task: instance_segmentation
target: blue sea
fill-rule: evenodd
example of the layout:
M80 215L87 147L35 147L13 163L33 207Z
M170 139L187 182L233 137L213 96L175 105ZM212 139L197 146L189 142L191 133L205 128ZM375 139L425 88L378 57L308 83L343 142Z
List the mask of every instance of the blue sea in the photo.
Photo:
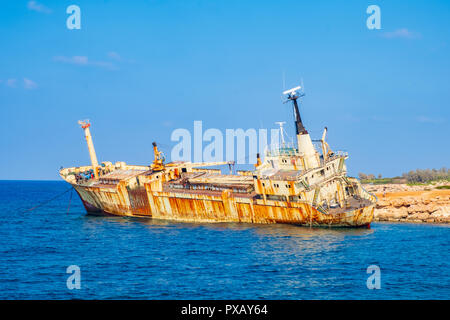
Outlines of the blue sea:
M196 223L181 223L148 219L87 216L77 194L73 193L69 212L70 191L48 204L31 211L24 211L69 189L67 183L56 181L0 181L0 299L450 299L450 227L445 225L373 223L371 229L341 229L313 228L285 225L260 225L229 223L212 224ZM68 266L78 266L80 271L80 289L68 289L67 280L72 274L66 273ZM366 270L371 264L379 267L379 289L368 289L367 279L373 275Z

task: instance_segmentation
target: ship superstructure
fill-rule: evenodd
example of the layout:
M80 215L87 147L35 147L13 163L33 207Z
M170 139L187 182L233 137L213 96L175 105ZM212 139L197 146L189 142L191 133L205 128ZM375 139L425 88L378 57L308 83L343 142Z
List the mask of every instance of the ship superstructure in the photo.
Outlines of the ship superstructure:
M323 132L322 139L318 140L321 146L321 152L317 151L301 119L298 100L301 96L299 87L283 92L293 106L297 145L282 142L278 147L267 151L263 159L258 155L254 171L237 171L237 174L222 174L221 170L212 168L222 165L232 165L234 162L208 162L204 163L176 162L166 163L163 155L153 142L154 160L149 166L135 166L120 162L115 163L105 162L98 164L87 121L80 122L85 134L91 159L91 166L67 168L59 170L61 177L73 186L78 193L88 213L146 217L193 222L289 223L298 225L348 227L368 226L372 220L376 198L364 190L358 180L347 176L345 161L348 157L347 153L332 151L325 140L327 128Z

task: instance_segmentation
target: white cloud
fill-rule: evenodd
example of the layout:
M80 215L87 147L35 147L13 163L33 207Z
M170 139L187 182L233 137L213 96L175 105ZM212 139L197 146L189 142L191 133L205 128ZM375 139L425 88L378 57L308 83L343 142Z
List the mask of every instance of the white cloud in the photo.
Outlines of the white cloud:
M400 38L409 39L415 39L420 37L421 35L418 33L417 33L410 31L406 28L402 28L391 32L384 32L381 36L388 39Z
M24 84L24 88L29 90L37 88L37 84L33 81L27 78L24 78L23 80Z
M6 80L6 85L12 88L15 88L16 86L17 80L15 79L10 79Z
M37 83L32 80L27 78L23 78L23 83L21 81L20 83L23 84L23 89L24 88L28 90L36 89L38 87ZM17 88L19 83L18 80L15 78L9 78L11 79L4 80L0 80L0 84L3 84L8 87L13 88Z
M415 119L419 122L424 123L437 124L445 122L445 119L441 118L433 118L425 116L419 116Z
M340 119L344 121L349 122L356 123L361 121L362 120L358 117L351 114L347 114L340 116Z
M388 117L376 115L372 116L369 118L374 121L381 122L389 122L392 120Z
M117 69L115 65L109 62L101 61L91 61L93 62L89 62L89 65L100 67L108 69Z
M70 57L62 56L57 56L53 58L55 59L53 60L65 63L80 65L87 65L88 63L88 57L86 56L74 56Z
M36 1L28 1L27 6L28 9L32 11L40 12L41 13L49 14L53 11L52 10L44 5L39 3Z
M162 124L164 127L172 127L174 125L172 121L163 121Z
M104 61L92 61L86 56L74 56L70 57L62 56L56 56L55 55L54 60L59 62L77 65L82 66L94 66L109 69L116 69L115 65L110 62Z
M111 51L107 53L108 58L117 62L124 63L134 63L134 60L128 59L127 59L123 57L118 53L113 51Z
M112 52L109 52L107 53L108 57L114 60L120 61L121 60L121 56L116 52L110 51Z

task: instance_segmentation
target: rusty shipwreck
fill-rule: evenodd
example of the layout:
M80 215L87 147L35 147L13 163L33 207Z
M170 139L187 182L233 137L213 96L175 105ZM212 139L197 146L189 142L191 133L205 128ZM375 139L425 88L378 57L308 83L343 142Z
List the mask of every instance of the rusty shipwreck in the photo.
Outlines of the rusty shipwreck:
M147 166L129 165L123 162L112 163L106 162L98 163L93 144L88 122L79 122L84 130L91 159L91 166L64 168L60 170L61 177L67 182L72 185L80 197L88 213L143 217L191 222L285 223L310 226L351 227L369 226L373 218L376 197L364 190L357 178L347 177L345 160L349 157L345 152L333 152L325 141L326 127L320 142L321 147L316 148L301 120L298 104L300 86L284 92L293 105L297 143L294 147L282 144L277 148L266 151L264 159L258 156L254 171L239 171L235 174L222 174L221 170L212 168L217 166L230 164L230 162L213 162L205 163L175 162L167 163L154 142L154 162Z

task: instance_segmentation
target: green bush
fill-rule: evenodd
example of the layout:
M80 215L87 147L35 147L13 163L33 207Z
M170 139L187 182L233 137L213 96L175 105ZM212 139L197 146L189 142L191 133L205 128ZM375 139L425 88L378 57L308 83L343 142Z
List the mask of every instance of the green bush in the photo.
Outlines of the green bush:
M380 173L377 179L374 174L369 174L359 173L358 176L362 183L367 184L383 184L402 183L406 183L409 185L427 185L433 182L444 181L450 182L450 170L444 167L440 169L418 169L414 171L410 171L407 173L403 173L401 177L387 178L382 178Z
M407 173L403 173L402 177L406 179L409 184L425 184L429 183L433 181L450 181L450 170L444 168L438 169L418 169L414 171L410 171Z

